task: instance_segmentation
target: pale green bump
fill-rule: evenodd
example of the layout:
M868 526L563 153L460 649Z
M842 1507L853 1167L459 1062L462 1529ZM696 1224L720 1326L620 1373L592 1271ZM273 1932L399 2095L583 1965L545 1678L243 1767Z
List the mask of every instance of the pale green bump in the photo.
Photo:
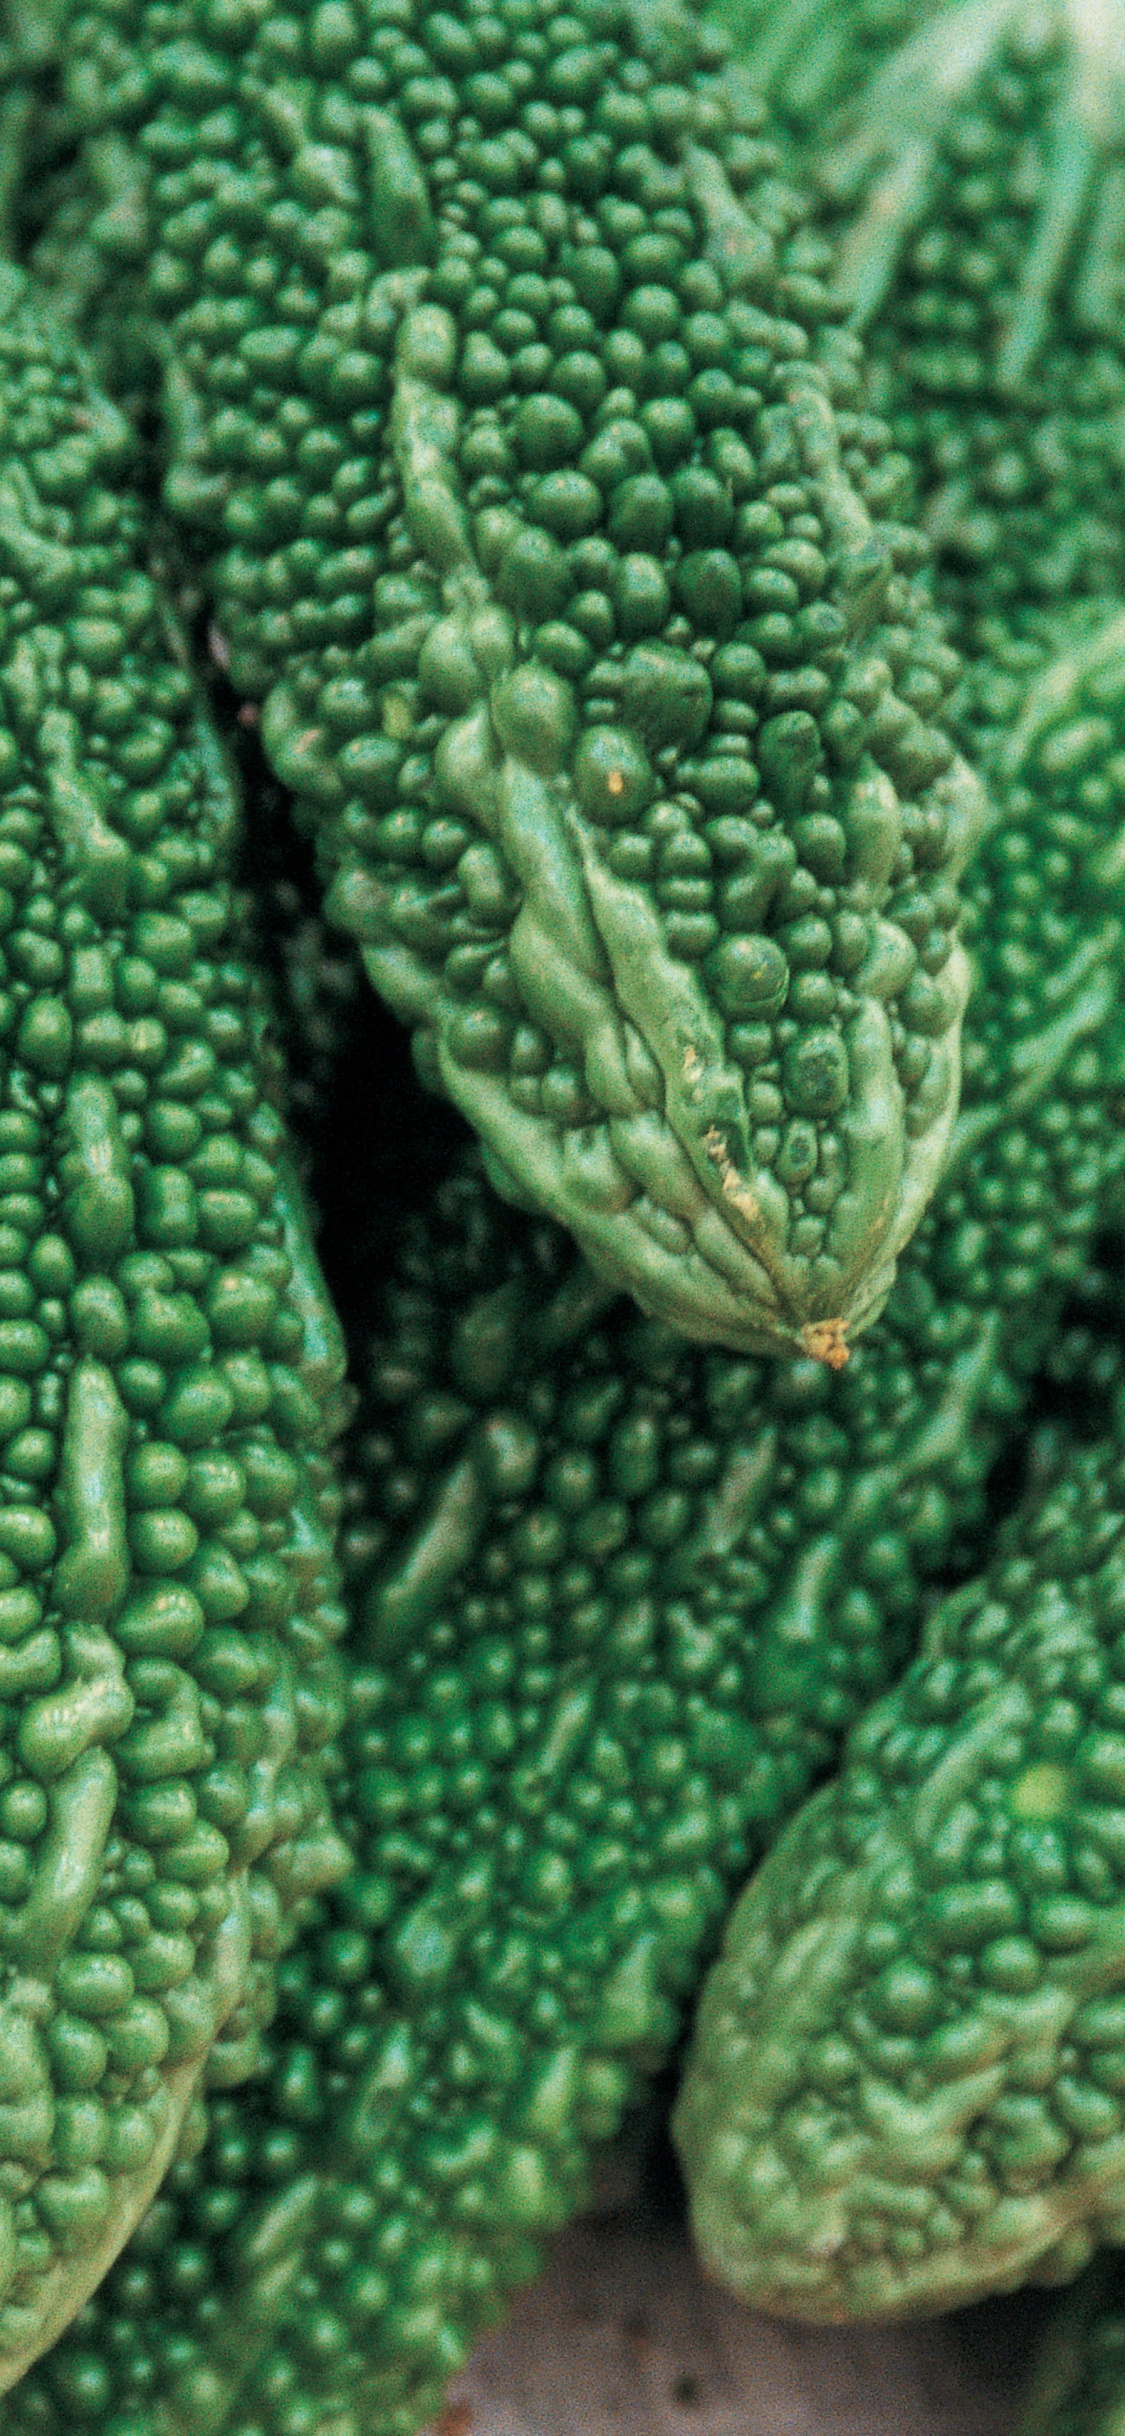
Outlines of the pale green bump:
M450 387L456 359L457 335L453 317L437 305L417 304L405 314L398 336L395 391L390 421L392 447L402 483L404 511L414 542L435 570L448 581L455 577L470 598L484 599L484 589L473 555L467 511L460 493L454 454L461 419L459 404Z
M503 748L544 777L555 777L570 752L577 724L577 711L571 687L547 668L533 661L501 678L492 688L490 707L492 720Z
M167 1667L166 1702L158 1714L128 1727L117 1748L131 1778L145 1783L199 1771L207 1759L208 1745L201 1718L199 1690L191 1676L176 1666Z
M304 715L291 689L280 683L270 689L263 704L261 719L262 744L283 783L330 809L342 800L343 788L339 774L325 750L324 732Z
M540 2151L528 2143L512 2144L507 2151L502 2171L489 2185L489 2209L499 2224L522 2230L541 2231L564 2222L570 2208L551 2183Z
M485 704L479 701L445 728L435 753L435 774L443 802L449 810L467 812L487 833L497 826L497 780L501 759L496 736Z
M654 1932L648 1930L635 1940L603 1987L591 2028L595 2044L611 2050L640 2048L655 2038L667 2035L672 2025L671 2009L659 1993L657 1977L657 1939Z
M1014 1816L1032 1821L1049 1822L1065 1813L1072 1796L1069 1772L1059 1764L1048 1761L1039 1761L1026 1768L1010 1787L1008 1805Z
M16 1037L16 1051L21 1062L51 1081L62 1079L70 1067L73 1048L73 1024L71 1014L65 998L45 991L32 998L21 1020Z
M76 1364L68 1384L58 1498L64 1547L55 1574L55 1594L65 1614L86 1620L106 1622L124 1595L129 1576L123 1462L129 1424L111 1373L103 1364L83 1359Z
M688 652L660 643L636 644L624 660L622 671L622 710L626 727L642 738L651 752L671 745L691 746L705 731L713 705L712 684L706 668Z
M176 1383L161 1409L162 1432L175 1444L185 1449L203 1448L229 1426L234 1414L234 1396L225 1375L220 1370L203 1363L186 1365L177 1376Z
M418 383L424 391L437 392L445 388L452 377L457 358L458 334L454 316L438 304L418 303L404 317L398 340L396 367L401 380ZM415 399L414 410L419 417L418 444L437 445L426 419L427 410L435 419L433 429L443 434L457 427L451 417L455 410L452 400L433 394Z
M405 510L412 538L433 565L448 575L469 566L468 524L465 510L449 483L439 473L422 472L405 484Z
M351 1407L351 1395L346 1385L347 1352L342 1330L317 1257L307 1204L287 1155L278 1159L274 1202L281 1221L285 1248L291 1267L287 1298L302 1322L301 1376L320 1409L326 1439L332 1436L346 1423Z
M365 1636L373 1653L383 1657L398 1651L432 1620L440 1601L472 1554L488 1513L488 1495L476 1463L469 1457L448 1473L434 1505L393 1570L388 1570L370 1596L364 1615Z
M44 612L64 608L72 602L80 581L79 562L74 551L28 524L16 488L10 478L0 484L0 557Z
M425 172L397 113L368 109L362 120L370 178L369 205L370 236L376 260L387 271L406 270L432 261L437 236Z
M114 1637L130 1658L156 1656L177 1659L190 1657L203 1633L206 1621L200 1601L185 1584L164 1582L134 1591L114 1622Z
M470 602L465 619L469 646L485 681L490 682L511 666L515 658L515 630L510 612L497 602L486 599Z
M428 699L449 718L454 718L470 709L483 691L482 675L470 645L466 619L451 615L435 622L422 645L418 666L419 681Z
M0 2155L6 2160L18 2159L25 2166L44 2166L50 2159L56 2109L50 2065L38 2027L24 2009L9 2003L0 2008Z
M92 1268L110 1268L127 1246L134 1222L134 1198L127 1150L121 1131L116 1100L109 1085L89 1075L76 1078L67 1089L64 1116L69 1149L62 1165L65 1190L61 1221L77 1256Z
M572 777L577 802L587 817L607 826L630 826L644 813L655 791L654 774L646 751L627 730L597 727L585 730L574 758Z

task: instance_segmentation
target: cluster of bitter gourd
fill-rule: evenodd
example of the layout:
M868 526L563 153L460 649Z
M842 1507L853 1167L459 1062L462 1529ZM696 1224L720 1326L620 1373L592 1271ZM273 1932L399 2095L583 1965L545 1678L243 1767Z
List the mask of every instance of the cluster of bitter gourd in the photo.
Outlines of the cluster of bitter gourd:
M172 2173L140 2236L9 2410L18 2436L68 2425L298 2429L309 2415L402 2436L430 2413L468 2344L584 2193L591 2145L613 2129L638 2076L667 2053L732 1890L905 1656L925 1584L973 1544L990 1466L1026 1411L1029 1383L1122 1159L1112 1101L1115 1045L1102 1008L1072 1033L1060 1088L1021 1112L1001 1045L965 1105L962 1168L907 1254L889 1310L846 1369L697 1350L613 1301L549 1226L507 1218L471 1172L441 1189L432 1216L408 1220L351 1444L344 1550L352 1624L350 1705L334 1799L354 1866L280 1973L280 2009L252 2077L212 2104L208 2142ZM1112 648L1056 679L1052 718L1028 719L1028 851L1055 860L1059 906L1093 885L1116 798L1105 772L1124 672ZM1023 864L999 834L974 868L975 918L990 935ZM1019 933L1026 972L1055 967L1055 913L1038 894L1041 922ZM1003 975L980 959L981 1040L999 1039ZM1085 768L1096 813L1075 824L1066 772Z
M73 0L48 22L9 0L9 129L42 189L10 211L16 236L132 405L219 657L315 849L329 912L484 1145L398 1232L360 1231L349 1262L382 1277L343 1474L343 1590L334 1575L339 1352L274 1104L282 1089L230 885L231 784L149 566L157 540L128 486L129 434L14 274L0 299L0 1424L0 2371L11 2436L408 2436L586 2188L591 2150L675 2040L738 1883L779 1835L707 1997L679 2121L706 2253L740 2289L812 2315L943 2305L1035 2270L1065 2274L1122 2221L1120 1414L1020 1511L987 1577L940 1605L904 1680L928 1596L977 1561L996 1456L1011 1448L1125 1165L1125 625L1118 602L1122 352L1115 328L1114 10L1019 4L770 14L738 74L704 18L641 0L480 0L447 12L410 0ZM405 1200L428 1118L417 1097L401 1110ZM851 1731L839 1783L785 1826ZM819 140L826 77L852 116Z

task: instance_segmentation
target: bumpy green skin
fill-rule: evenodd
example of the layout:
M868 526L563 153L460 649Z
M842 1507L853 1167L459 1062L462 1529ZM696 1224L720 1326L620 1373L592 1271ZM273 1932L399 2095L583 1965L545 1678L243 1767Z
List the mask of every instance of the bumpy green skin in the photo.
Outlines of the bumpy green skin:
M80 0L67 33L68 100L108 203L88 242L142 252L140 295L167 351L171 508L215 537L208 583L233 682L263 704L264 745L318 833L333 914L362 943L369 974L416 1033L422 1070L469 1114L510 1192L566 1221L601 1274L698 1339L845 1359L848 1338L873 1317L934 1187L956 1106L965 967L955 942L957 873L986 813L938 724L955 666L915 587L918 539L898 521L904 470L863 403L855 355L822 284L825 259L761 134L761 108L715 75L715 36L678 8L595 0L554 18L520 0L448 13L339 0L287 10L130 7Z
M67 2338L9 2402L10 2436L81 2424L154 2436L290 2430L293 2410L368 2436L405 2436L431 2414L470 2343L586 2192L590 2146L613 2130L637 2077L666 2054L733 1886L901 1656L921 1576L978 1517L983 1479L1025 1382L998 1354L995 1314L957 1313L951 1354L937 1312L877 1331L883 1353L834 1379L821 1364L769 1365L691 1350L605 1295L554 1229L507 1222L470 1178L443 1193L444 1219L412 1229L354 1446L361 1465L344 1543L356 1628L338 1813L356 1858L352 1874L282 1970L282 2001L259 2075L211 2109L210 2139L188 2168L174 2170L147 2225Z
M60 2436L77 2415L101 2436L289 2436L326 2423L350 2436L407 2436L438 2406L445 2381L584 2192L591 2146L612 2131L638 2075L668 2051L733 1887L906 1656L927 1580L968 1560L994 1458L1021 1424L1032 1370L1055 1330L1064 1284L1082 1273L1103 1190L1125 1158L1112 1081L1118 1045L1101 1000L1070 987L1067 1037L1016 1105L1003 1012L1021 975L1029 1042L1051 1030L1041 990L1080 908L1089 926L1117 900L1097 850L1119 817L1113 791L1050 772L1050 742L1092 722L1073 668L1057 676L1050 734L1033 719L1013 821L990 840L973 873L979 1044L958 1174L906 1253L888 1310L846 1370L697 1351L608 1297L553 1227L504 1216L471 1173L440 1191L434 1212L408 1227L353 1438L346 1526L352 1701L335 1798L357 1866L282 1968L282 2000L258 2074L212 2108L208 2144L171 2176L144 2229L65 2339L8 2404L9 2436Z
M941 596L954 612L963 649L988 649L988 618L1053 608L1080 595L1120 596L1125 579L1125 527L1119 511L1125 364L1118 286L1125 203L1121 164L1125 125L1125 11L1086 0L961 0L916 12L921 22L896 51L892 16L877 47L869 14L840 11L837 25L848 60L837 87L851 95L839 114L802 107L800 46L787 39L793 12L776 6L747 48L770 51L773 92L800 130L797 157L823 197L824 223L841 245L836 288L877 365L876 395L917 475L920 516L938 551Z
M1119 1399L1113 1429L1010 1529L987 1576L937 1609L918 1660L851 1738L839 1781L814 1798L781 1839L732 1916L723 1957L706 1986L675 2124L703 2254L727 2282L757 2303L819 2318L931 2311L1036 2277L1066 2281L1099 2239L1120 2239L1125 2181L1125 2012L1121 1921L1125 1697L1121 1645L1125 1567L1125 1403Z
M323 1749L340 1722L331 1484L321 1451L340 1366L337 1338L286 1161L251 970L241 953L227 871L235 807L229 779L146 571L144 524L129 488L129 435L62 342L47 334L19 273L4 273L0 305L0 2390L55 2336L120 2247L162 2178L206 2067L222 2083L249 2067L272 2004L276 1961L307 1900L347 1859L326 1807Z
M40 14L32 5L13 13L0 8L0 233L5 259L15 255L19 241L16 226L24 182L42 115L42 86L51 76L58 57L49 6Z

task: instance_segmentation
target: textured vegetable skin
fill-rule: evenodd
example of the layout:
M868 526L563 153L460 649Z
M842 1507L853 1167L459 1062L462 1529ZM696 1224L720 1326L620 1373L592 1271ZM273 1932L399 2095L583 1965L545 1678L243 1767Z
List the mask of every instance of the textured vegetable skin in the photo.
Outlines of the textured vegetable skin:
M901 1686L856 1729L838 1782L814 1798L780 1840L732 1916L723 1956L707 1984L675 2123L691 2191L696 2239L725 2282L759 2304L819 2318L931 2312L1033 2278L1067 2281L1098 2240L1120 2237L1125 2154L1122 2124L1121 1798L1122 1440L1125 1410L1119 1402L1113 1428L1010 1533L986 1578L942 1603Z
M840 1728L898 1661L922 1563L978 1512L983 1477L1024 1382L999 1366L992 1315L967 1319L959 1352L913 1362L939 1321L887 1334L883 1377L696 1354L605 1296L553 1230L507 1220L472 1179L444 1191L445 1220L412 1229L354 1451L363 1470L346 1513L344 1549L357 1630L336 1809L354 1855L353 1872L281 1969L281 2003L256 2075L210 2107L210 2136L196 2159L171 2173L146 2226L65 2339L9 2401L10 2436L83 2423L108 2432L126 2411L139 2436L259 2427L281 2436L295 2408L382 2436L403 2436L432 2414L469 2345L585 2194L591 2146L611 2132L637 2079L667 2052L731 1886L832 1752ZM811 1569L789 1555L800 1516L834 1501L837 1539ZM849 1449L846 1412L866 1418L866 1436ZM861 1581L876 1508L884 1527Z
M208 2146L171 2177L145 2228L66 2339L10 2402L10 2436L62 2431L80 2406L97 2436L129 2423L134 2436L287 2434L305 2414L374 2436L406 2436L437 2407L447 2377L583 2193L591 2147L613 2129L636 2078L667 2050L732 1887L908 1652L926 1579L967 1562L995 1455L1021 1424L1033 1367L1055 1330L1064 1283L1081 1275L1102 1197L1123 1159L1103 1005L1066 982L1053 1051L1012 1090L1009 969L998 950L978 959L978 1058L959 1174L907 1253L890 1307L846 1371L694 1351L606 1296L552 1228L505 1217L471 1174L441 1189L431 1217L408 1228L352 1442L345 1547L355 1634L339 1807L357 1867L282 1967L282 2000L259 2073L212 2108ZM1007 936L1025 977L1059 978L1055 923L1113 905L1097 849L1113 811L1096 793L1076 819L1073 782L1047 785L1036 755L1089 710L1074 666L1056 675L1053 722L1029 715L1022 789L973 872L981 942ZM1027 1039L1042 1049L1051 1028L1034 988L1026 1005ZM1054 902L1023 880L1042 864L1053 872Z
M761 135L760 110L717 76L714 37L687 12L593 1L556 20L511 3L450 14L365 6L241 12L216 36L207 9L114 11L82 1L66 35L70 108L110 201L88 245L140 247L143 308L164 327L172 510L216 536L208 583L234 683L263 704L264 745L319 836L332 913L362 944L369 974L415 1031L426 1077L450 1092L486 1140L495 1179L566 1222L603 1275L697 1339L840 1359L886 1298L896 1259L932 1194L955 1112L966 968L956 943L956 876L986 815L981 793L939 727L955 666L914 582L920 545L899 518L904 470L864 405L853 345L834 326L823 261ZM899 915L926 902L921 944Z
M236 807L228 775L145 567L145 525L128 485L130 438L14 271L0 279L0 2172L0 2389L59 2331L125 2240L166 2169L205 2071L223 2083L247 2068L271 2005L276 1961L307 1900L346 1860L327 1808L322 1750L341 1718L332 1552L333 1503L321 1448L339 1374L339 1343L285 1158L251 969L242 955L227 869Z

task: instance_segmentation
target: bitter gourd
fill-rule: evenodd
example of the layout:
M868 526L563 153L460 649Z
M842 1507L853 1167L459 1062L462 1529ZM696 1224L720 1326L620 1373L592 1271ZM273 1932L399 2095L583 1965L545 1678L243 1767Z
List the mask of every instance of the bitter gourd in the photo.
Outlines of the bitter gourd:
M9 2401L10 2436L82 2425L154 2436L257 2428L286 2436L301 2414L373 2436L405 2436L435 2410L473 2335L539 2262L543 2240L584 2198L592 2143L612 2132L638 2075L665 2055L731 1887L900 1656L922 1565L978 1514L983 1472L1027 1383L998 1360L994 1315L979 1315L952 1357L931 1349L941 1323L889 1332L880 1376L845 1373L702 1354L615 1306L552 1229L498 1219L471 1180L445 1190L445 1227L414 1228L357 1439L362 1488L344 1536L355 1629L338 1807L354 1869L281 1970L281 2003L258 2073L210 2107L210 2136L195 2159L172 2172L146 2226L60 2345ZM817 1567L793 1560L793 1541L810 1509L827 1518ZM914 1413L913 1461L902 1459L904 1402ZM854 1450L847 1438L865 1403L868 1430ZM862 1460L892 1437L901 1459Z
M340 1366L338 1341L287 1162L253 973L243 957L229 875L235 803L226 767L147 569L146 527L128 485L132 440L13 270L0 275L0 2391L52 2339L117 2252L163 2176L204 2071L221 2081L247 2068L271 2004L276 1961L308 1898L347 1861L327 1808L324 1753L341 1716L330 1482L321 1453Z
M921 545L900 517L904 469L865 404L854 351L826 298L823 254L762 135L760 106L723 77L707 23L671 6L586 4L554 17L517 0L446 13L371 1L225 13L76 3L66 30L66 94L107 204L87 243L140 248L139 292L166 361L170 507L214 538L208 588L234 685L261 703L264 745L319 835L333 917L360 939L370 976L414 1029L423 1066L480 1128L497 1179L567 1222L602 1273L697 1339L844 1359L851 1336L874 1315L935 1184L955 1110L966 968L956 943L956 876L987 811L939 724L956 667L915 579ZM923 943L899 921L926 899Z
M1121 1643L1125 1404L1118 1398L1114 1426L1009 1533L988 1575L938 1608L916 1664L852 1737L838 1782L813 1799L781 1839L733 1914L724 1955L706 1988L676 2123L692 2192L697 2239L729 2283L764 2305L815 2316L891 2314L937 2308L1039 2276L1066 2281L1097 2239L1120 2239L1125 2166L1121 2103L1125 2060L1121 1944Z
M534 11L474 14L455 107L416 87L439 85L450 63L436 47L465 37L466 26L336 4L267 24L253 9L225 11L223 34L145 10L133 58L109 9L82 10L69 34L68 91L89 158L118 190L117 235L154 246L131 291L151 314L159 292L174 440L169 496L183 514L205 513L229 545L210 575L230 673L250 694L274 691L263 732L278 765L302 788L352 923L428 1037L431 1077L461 1058L460 1095L583 1152L584 1192L620 1114L589 1090L590 999L561 1048L570 1052L571 1080L590 1102L550 1097L567 1055L517 1068L514 1042L535 1029L519 988L579 977L574 905L646 952L629 981L644 997L675 966L716 1000L724 1086L741 1062L764 1089L761 1170L785 1189L773 1209L782 1234L822 1184L828 1217L836 1201L834 1151L854 1114L786 1102L806 1024L826 1039L849 1016L845 912L894 918L879 934L886 969L863 961L892 1017L889 1042L903 1108L921 1039L937 1043L938 1117L925 1130L911 1220L945 1161L941 1207L923 1220L859 1370L834 1382L810 1365L688 1355L663 1332L602 1312L602 1296L577 1269L553 1309L586 1316L590 1343L559 1346L512 1318L509 1358L536 1359L550 1406L494 1406L508 1285L551 1275L550 1237L519 1235L499 1304L471 1315L459 1374L408 1388L400 1462L390 1468L392 1500L409 1497L437 1435L449 1447L432 1507L402 1543L365 1540L358 1523L352 1558L370 1578L367 1629L419 1637L377 1680L360 1645L339 1753L345 1821L363 1867L282 1968L283 2009L264 2062L245 2091L220 2101L206 2149L176 2168L141 2242L15 2404L21 2428L61 2426L76 2409L117 2436L123 2411L170 2429L266 2425L281 2436L329 2416L403 2433L435 2399L475 2326L527 2270L535 2237L575 2204L589 2139L618 2108L631 2071L670 2038L726 1882L828 1758L837 1733L898 1661L926 1572L962 1552L990 1455L1024 1398L1118 1156L1112 1095L1120 1084L1116 824L1120 637L1062 648L1036 628L1038 653L1060 663L995 746L1001 824L969 879L968 955L977 973L962 1119L949 1148L956 1013L941 982L968 973L950 947L957 907L948 885L981 811L957 778L959 837L891 804L886 771L926 802L950 796L930 721L943 711L955 665L918 608L907 535L881 599L852 605L850 640L811 613L840 605L839 571L813 530L808 466L783 462L782 443L824 442L815 504L851 518L861 560L901 474L838 345L821 286L825 258L801 232L753 113L679 54L678 93L651 51L684 36L638 12L551 21L536 60ZM521 1646L506 1705L533 1797L596 1737L603 1704L634 1722L620 1735L625 1779L596 1783L621 1900L606 1926L581 1887L560 1971L551 1907L575 1883L575 1817L509 1818L501 1865L471 1881L470 1795L427 1751L435 1740L422 1677L456 1678L494 1622L512 1659L511 1582L527 1572L520 1523L546 1520L548 1648ZM626 1557L661 1557L649 1505L670 1501L620 1494L610 1425L604 1452L570 1436L582 1387L624 1389L627 1415L646 1424L695 1411L727 1495L680 1482L670 1504L686 1537L668 1548L671 1577L724 1648L723 1600L753 1656L736 1681L732 1657L704 1705L720 1722L693 1778L690 1704L667 1607L643 1657L616 1642ZM694 1195L686 1241L644 1212L665 1281L639 1280L602 1239L602 1267L644 1299L748 1350L794 1341L837 1356L887 1285L902 1244L902 1170L873 1288L871 1226L857 1223L852 1315L805 1292L818 1254L806 1232L788 1303L760 1275L735 1327L697 1302L684 1257L716 1174L720 1200L736 1201L707 1132L696 1132L694 1170L678 1151L675 1058L684 993L660 1000L660 1178L670 1162ZM588 410L590 447L624 444L623 425L650 445L676 387L646 388L716 320L729 350L712 366L759 420L712 422L710 438L641 465L542 458L538 423L562 399L583 426L583 402L554 387L556 361L576 352L574 322L550 354L551 316L582 306L619 393ZM531 311L536 276L565 277L557 212L528 212L525 186L550 196L545 111L585 110L566 135L580 146L602 104L546 86L588 35L621 133L624 112L642 113L628 167L611 159L601 194L561 190L577 250L640 249L624 272L626 329L607 338L591 303L558 288ZM799 909L784 892L761 920L786 956L785 1007L725 1006L720 987L719 886L734 903L763 839L782 835L798 856L781 889L813 880L822 890ZM762 261L754 336L767 360L755 370L730 350L748 340L746 294L724 303L721 276L699 242L719 195L726 229L773 236L781 270ZM534 1950L529 1978L506 1981L508 2047L472 2054L466 2011L491 1963L500 1913L522 1910ZM544 504L576 478L601 491L606 550L586 587L613 621L603 641L571 615L586 542L550 525ZM686 540L712 562L748 538L743 509L777 512L731 559L740 586L738 627L681 587ZM668 737L649 732L669 705L676 653L710 687L705 727ZM718 536L680 528L684 473L714 475L737 522ZM762 1506L742 1507L747 1439L766 1404L808 1401L762 1436ZM666 807L685 813L675 836L743 855L719 884L669 851ZM513 834L577 856L503 891ZM520 665L465 667L483 603ZM695 766L748 771L755 801L708 803ZM678 586L681 628L644 626L642 578ZM492 282L463 238L492 246L504 288L475 328L469 302ZM500 354L509 388L466 400L465 365ZM1022 631L1001 642L1007 719L1028 664ZM898 854L861 903L842 904L863 854ZM532 1438L552 1493L530 1480L519 1513L512 1473ZM633 825L605 826L606 803L640 770ZM694 1881L664 1865L692 1832L709 1858ZM398 2219L388 2228L367 2188L376 2146ZM451 1275L431 1237L416 1284L433 1309L432 1282ZM533 588L565 556L567 600L540 602ZM473 802L440 800L429 789L485 772ZM716 693L733 650L759 690ZM444 109L457 194L429 142ZM454 1022L489 1056L476 1068L449 1047ZM754 1756L743 1783L726 1788L730 1741ZM405 202L404 224L385 217L373 238L371 197ZM658 1785L646 1774L649 1709L657 1693ZM814 334L795 375L780 364L796 333ZM411 1832L363 1810L404 1800ZM669 295L681 320L664 332L644 319ZM600 1557L613 1583L601 1600L582 1569ZM349 801L339 775L378 745ZM1074 551L1042 598L1070 597ZM844 864L819 822L843 812ZM460 861L501 893L474 902ZM590 753L601 804L587 801L578 771ZM720 309L710 313L694 274L710 267ZM819 918L832 952L802 963ZM751 471L715 434L759 447ZM590 1242L606 1211L587 1207L577 1231ZM617 532L622 492L643 518ZM573 694L584 722L580 741L565 731ZM671 528L644 525L668 493ZM1105 557L1092 559L1091 583L1105 581Z

